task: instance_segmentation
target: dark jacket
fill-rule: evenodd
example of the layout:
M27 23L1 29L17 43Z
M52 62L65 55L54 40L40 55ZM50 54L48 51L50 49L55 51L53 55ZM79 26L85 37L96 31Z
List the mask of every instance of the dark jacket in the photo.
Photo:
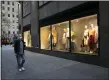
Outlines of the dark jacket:
M20 52L20 41L22 41L24 46L23 47L23 54L24 52L25 46L25 42L23 40L17 39L16 41L15 39L14 46L14 50L16 54L19 54Z

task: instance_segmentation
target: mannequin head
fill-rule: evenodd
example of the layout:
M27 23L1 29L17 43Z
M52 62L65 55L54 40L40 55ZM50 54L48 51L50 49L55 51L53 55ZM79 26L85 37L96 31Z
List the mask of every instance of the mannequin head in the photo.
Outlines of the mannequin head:
M90 24L90 28L93 29L94 27L94 25L92 24Z
M66 31L65 27L64 29L63 29L65 33Z
M69 32L69 28L67 28L67 32Z
M85 25L85 29L89 28L87 27L89 26Z

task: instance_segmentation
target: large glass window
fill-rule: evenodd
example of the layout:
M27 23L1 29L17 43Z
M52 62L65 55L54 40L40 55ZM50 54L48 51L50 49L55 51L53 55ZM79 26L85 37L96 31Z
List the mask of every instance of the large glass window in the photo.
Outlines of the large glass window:
M52 25L52 48L53 50L62 51L69 51L69 47L70 49L69 44L69 40L70 42L69 37L69 21L65 21L67 22L64 22Z
M31 36L30 29L29 31L25 31L24 34L24 41L27 47L31 47Z
M51 48L51 35L50 26L44 26L46 27L41 27L40 30L40 36L41 48L42 49L50 50Z
M98 30L97 19L97 15L93 15L89 16L76 19L71 21L71 48L72 52L86 54L97 54L98 50Z

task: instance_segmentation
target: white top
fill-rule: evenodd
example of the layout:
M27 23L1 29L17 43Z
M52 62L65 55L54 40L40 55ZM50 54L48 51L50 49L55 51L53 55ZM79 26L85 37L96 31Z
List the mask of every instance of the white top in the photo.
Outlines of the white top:
M63 36L63 38L66 38L66 33L64 33Z
M89 30L87 28L84 32L84 36L88 36Z
M66 37L69 37L69 32L67 32L66 35Z

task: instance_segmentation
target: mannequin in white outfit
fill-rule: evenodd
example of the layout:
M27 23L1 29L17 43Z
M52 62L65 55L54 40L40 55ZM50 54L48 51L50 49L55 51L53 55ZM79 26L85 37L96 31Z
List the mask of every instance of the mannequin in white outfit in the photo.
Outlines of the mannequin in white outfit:
M64 31L62 39L62 43L64 47L64 51L66 48L66 44L65 46L66 42L66 38L67 40L66 33L66 29L64 29Z
M85 50L86 53L88 50L88 46L89 34L89 30L87 25L85 25L85 28L83 38L83 42Z
M67 37L66 40L66 49L69 50L69 28L67 28L66 37Z

